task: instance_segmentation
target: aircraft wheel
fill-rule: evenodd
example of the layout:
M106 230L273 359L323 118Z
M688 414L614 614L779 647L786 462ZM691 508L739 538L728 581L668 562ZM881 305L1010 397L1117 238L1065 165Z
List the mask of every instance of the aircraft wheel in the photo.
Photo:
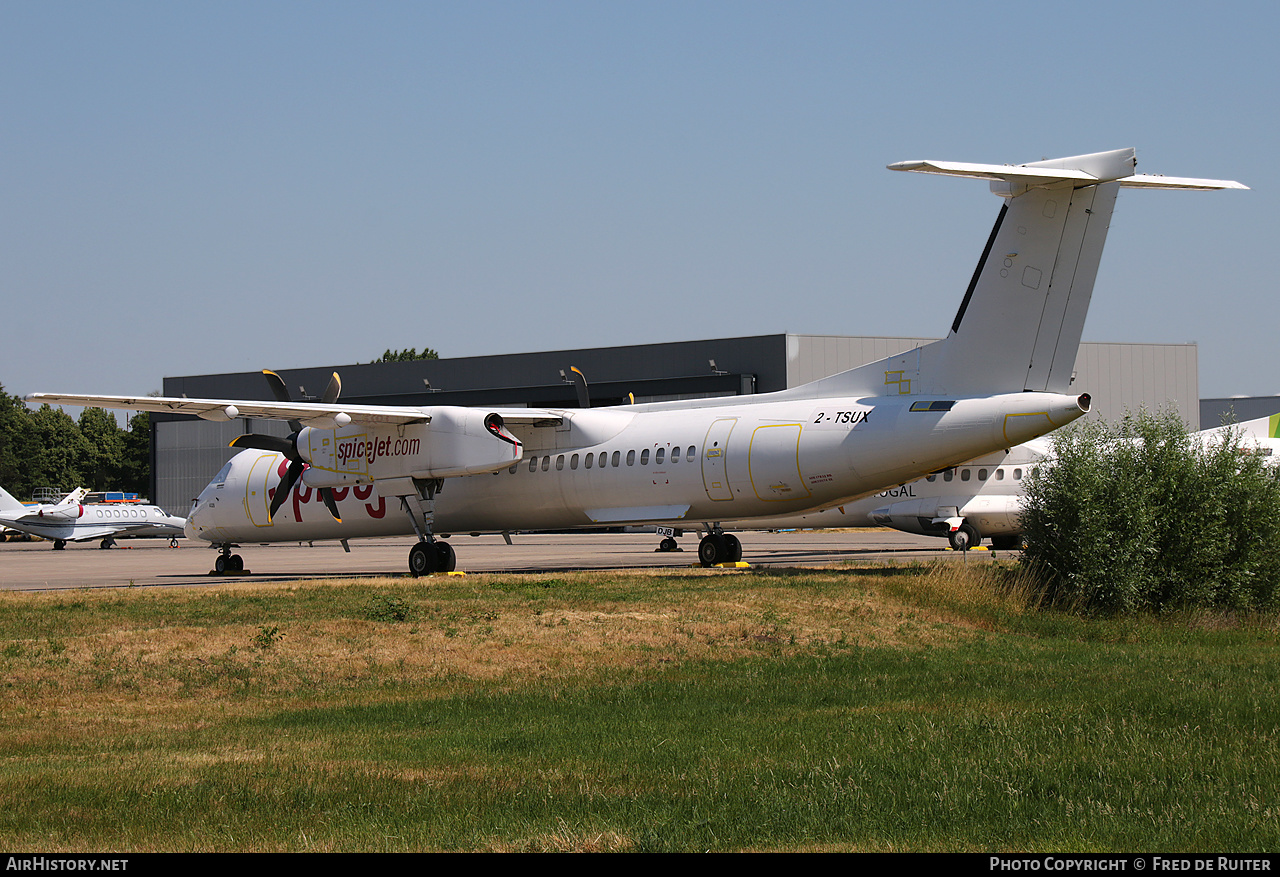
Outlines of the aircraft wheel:
M243 558L237 554L233 554L228 559L228 571L238 572L243 571L244 567Z
M175 548L179 547L178 541L176 537L170 539L169 548Z
M725 542L727 550L726 562L738 563L742 559L742 547L739 539L734 534L724 534L723 538Z
M64 540L55 540L53 544L53 550L65 550L65 546L66 544Z
M414 545L409 554L409 570L415 578L435 571L435 554L431 544L424 541L421 541Z
M667 552L672 552L678 550L678 543L673 537L665 537L660 544L660 551Z
M220 574L226 572L228 565L228 556L220 554L215 560L215 572Z
M723 535L713 533L707 535L700 541L698 550L700 563L706 568L727 561L729 551Z
M974 527L967 523L963 523L959 528L949 534L949 540L953 549L957 551L966 551L976 546L980 543L981 538Z
M434 570L442 572L451 572L455 570L456 566L456 555L453 548L446 542L434 542L436 564Z
M1001 550L1021 550L1023 547L1023 539L1021 534L1000 534L991 538L993 548Z

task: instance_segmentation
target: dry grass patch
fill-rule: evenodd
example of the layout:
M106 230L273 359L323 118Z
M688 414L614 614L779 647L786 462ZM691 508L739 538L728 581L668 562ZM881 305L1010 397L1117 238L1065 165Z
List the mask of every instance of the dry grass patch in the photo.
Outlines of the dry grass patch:
M227 585L179 592L93 590L72 595L0 593L1 659L5 682L0 698L9 732L37 739L53 735L91 737L106 720L125 732L131 724L180 730L198 726L213 696L224 719L262 696L300 703L374 685L446 692L469 680L517 685L541 678L583 677L620 668L886 645L909 646L951 641L989 625L973 616L972 606L994 600L988 568L949 567L907 574L865 568L761 573L672 572L510 576L480 575L419 580L377 579ZM5 617L25 613L41 622L36 625ZM922 603L921 590L938 595Z

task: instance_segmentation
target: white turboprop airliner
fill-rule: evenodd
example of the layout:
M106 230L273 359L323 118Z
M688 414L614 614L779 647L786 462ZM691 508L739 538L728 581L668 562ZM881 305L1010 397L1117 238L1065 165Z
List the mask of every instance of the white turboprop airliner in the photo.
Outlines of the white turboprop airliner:
M1051 465L1052 441L1042 438L979 458L849 504L794 518L768 522L771 528L820 528L885 526L909 533L948 538L953 549L968 550L989 537L994 548L1013 549L1021 547L1021 517L1025 495L1026 479L1038 465ZM1206 444L1226 430L1237 432L1242 450L1264 456L1268 465L1280 465L1280 414L1196 432L1195 439Z
M169 515L155 506L133 503L81 503L88 489L79 488L53 504L25 505L0 487L0 526L52 540L54 550L62 550L68 541L86 541L100 539L102 548L112 548L116 536L162 536L174 539L183 535L186 523L183 518Z
M454 569L454 551L434 533L527 531L646 524L703 528L698 557L706 566L741 559L741 543L721 523L800 513L836 506L1038 437L1088 411L1089 395L1069 392L1071 373L1115 199L1121 187L1210 189L1247 188L1235 182L1136 175L1132 148L1015 166L925 161L901 162L890 169L987 179L1004 204L946 339L795 388L749 397L714 398L573 410L342 405L336 376L321 403L33 394L31 402L192 414L212 421L259 417L297 422L288 440L249 434L232 443L246 450L231 460L192 504L187 534L222 546L219 569L241 568L235 543L349 538L417 532L419 540L408 556L413 575Z

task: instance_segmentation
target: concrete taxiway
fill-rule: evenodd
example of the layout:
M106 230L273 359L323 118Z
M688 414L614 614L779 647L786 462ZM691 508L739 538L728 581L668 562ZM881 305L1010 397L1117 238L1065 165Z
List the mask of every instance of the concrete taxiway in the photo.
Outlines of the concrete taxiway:
M117 549L101 550L95 542L69 545L56 553L48 542L0 543L0 588L11 590L50 590L130 586L195 586L234 581L261 581L324 577L407 576L407 559L413 537L351 540L349 554L336 542L247 544L235 550L244 558L246 572L220 576L210 575L217 554L207 543L181 539L175 549L164 539L121 540ZM523 573L597 569L642 569L687 568L697 566L697 535L691 532L680 539L681 552L655 552L660 540L655 534L623 533L515 534L510 546L499 536L454 536L450 541L456 550L459 571L474 573L509 572ZM1010 554L980 550L961 555L947 549L947 541L884 530L741 532L745 562L759 567L818 566L851 560L910 562L946 557L965 562L978 562Z

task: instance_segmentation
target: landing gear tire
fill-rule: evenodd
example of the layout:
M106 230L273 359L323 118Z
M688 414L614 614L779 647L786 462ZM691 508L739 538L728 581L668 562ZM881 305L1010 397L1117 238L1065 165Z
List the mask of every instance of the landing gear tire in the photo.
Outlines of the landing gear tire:
M1002 534L991 537L992 547L999 550L1014 551L1023 549L1023 539L1021 534Z
M980 543L981 538L974 527L968 523L964 523L956 530L949 533L949 540L952 548L957 551L967 551L976 546Z
M55 540L53 544L53 550L65 550L66 542L63 540Z
M431 543L421 541L414 545L410 552L408 561L410 573L415 577L429 574L434 572L435 562L435 554Z
M436 571L443 572L453 572L456 567L456 554L450 545L446 542L435 542L434 545L436 556Z
M424 540L416 543L410 551L409 560L409 572L415 577L440 572L453 572L456 568L456 555L453 548L445 541L428 542Z
M723 538L725 542L727 550L727 557L725 562L729 562L736 563L742 560L742 547L739 539L734 534L724 534Z
M110 549L115 547L115 538L108 536L101 541L99 547L102 549Z
M220 554L215 561L215 570L218 574L243 571L244 566L242 557L237 554L230 554L226 555Z
M724 534L710 533L700 541L698 551L700 563L705 567L710 567L722 563L728 562L730 550Z
M661 542L658 550L662 552L671 552L678 551L679 547L677 541L671 537L665 537Z

